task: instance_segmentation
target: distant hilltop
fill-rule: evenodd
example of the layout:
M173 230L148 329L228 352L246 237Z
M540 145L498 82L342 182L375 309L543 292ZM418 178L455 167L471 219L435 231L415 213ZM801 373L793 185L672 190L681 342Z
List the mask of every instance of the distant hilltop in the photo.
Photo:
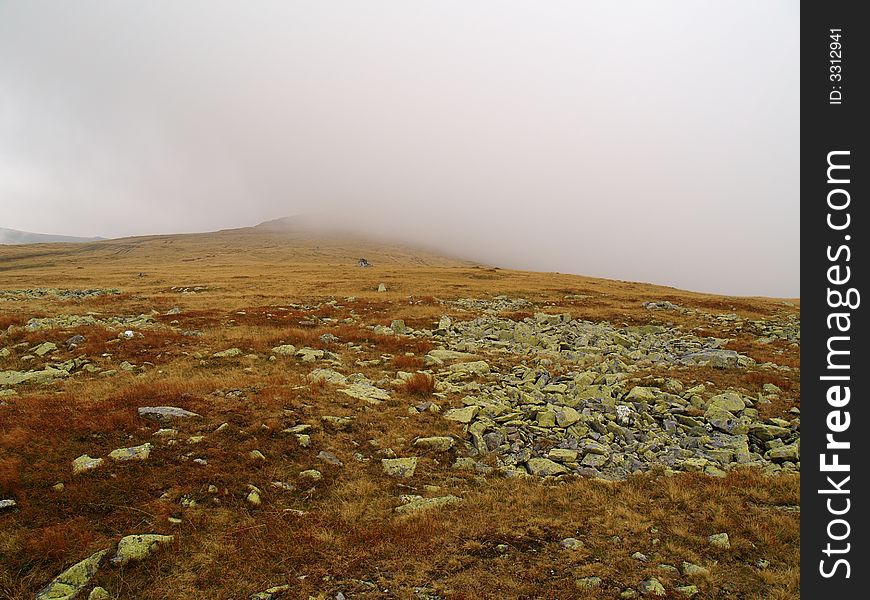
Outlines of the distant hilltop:
M82 237L35 233L0 227L0 245L15 245L41 243L63 242L74 243L99 241L105 238L97 237Z
M262 222L253 228L259 230L280 232L331 233L355 233L363 236L364 233L335 216L320 214L298 214L290 216Z

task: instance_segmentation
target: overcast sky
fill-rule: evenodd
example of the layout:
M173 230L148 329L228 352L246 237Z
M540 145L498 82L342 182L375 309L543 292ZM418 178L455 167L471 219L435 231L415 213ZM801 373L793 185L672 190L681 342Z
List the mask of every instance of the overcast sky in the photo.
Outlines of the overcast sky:
M799 8L793 1L442 1L83 1L0 0L0 226L40 232L103 237L238 227L296 213L326 213L368 229L386 231L500 266L595 275L729 294L799 295Z

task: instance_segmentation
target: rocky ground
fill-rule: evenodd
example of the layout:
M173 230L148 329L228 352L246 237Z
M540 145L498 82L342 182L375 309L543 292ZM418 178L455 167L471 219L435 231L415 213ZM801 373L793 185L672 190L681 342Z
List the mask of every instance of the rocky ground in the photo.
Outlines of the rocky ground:
M176 540L205 513L239 509L253 515L270 510L304 520L349 462L376 465L381 477L402 481L392 502L395 515L462 510L471 491L493 480L529 478L542 486L562 485L579 477L609 485L644 474L659 478L687 471L725 480L734 470L755 468L763 479L800 471L800 411L790 394L772 381L789 381L798 369L771 361L761 362L726 346L734 335L748 331L758 342L798 354L801 321L794 311L755 321L730 314L690 313L719 332L716 338L677 325L653 324L671 311L684 315L690 311L670 302L647 301L650 324L630 326L580 319L524 299L503 297L430 301L444 315L413 327L400 318L367 324L370 302L348 297L240 311L217 317L179 308L128 315L93 311L26 318L0 335L0 379L4 436L15 438L17 419L29 410L27 399L76 394L70 385L104 381L108 390L164 379L179 360L188 361L193 373L221 371L222 379L255 384L197 393L161 394L130 405L124 418L137 425L124 446L108 448L109 435L76 436L83 454L63 458L64 465L52 465L57 478L47 490L24 479L4 482L3 527L18 538L45 503L66 502L70 490L113 479L130 462L155 471L149 490L165 517L147 513L140 526L86 556L41 585L36 598L132 597L119 581L126 563L151 561L151 555L181 551ZM619 582L572 567L571 596L634 597L748 597L715 585L710 562L696 554L657 564L661 537L633 552L632 541L611 536L647 574L636 581ZM249 598L314 597L465 597L455 587L439 585L437 577L394 587L379 573L301 586L296 573L292 581L249 591ZM296 338L264 349L262 339L225 347L211 347L217 327L242 328L249 321L292 321ZM118 294L118 290L38 290L5 291L1 296L17 300L51 297L83 299ZM385 440L373 422L387 405L421 434ZM237 404L247 404L281 389L280 406L252 411L262 422L239 423ZM706 369L763 383L751 389L695 380L693 375ZM7 545L6 568L42 571L24 548ZM563 552L583 551L590 540L568 535L552 541ZM726 554L732 549L728 530L709 534L708 545ZM296 385L266 385L262 380L286 370L298 375ZM764 570L776 556L751 551L745 558L754 570ZM313 408L320 396L343 398L335 415ZM492 547L495 556L525 551L505 541ZM246 469L242 478L228 486L226 470ZM441 477L419 477L423 471L443 470ZM66 412L72 420L88 419L74 409ZM15 459L15 449L4 451L5 463Z
M98 287L16 287L0 290L0 593L2 598L619 598L799 598L800 309L787 301L726 299L571 279L542 292L518 275L463 269L460 277L484 281L471 295L451 293L447 283L425 297L381 272L376 265L359 271L375 278L346 293L264 294L239 293L226 279L207 284L166 279Z

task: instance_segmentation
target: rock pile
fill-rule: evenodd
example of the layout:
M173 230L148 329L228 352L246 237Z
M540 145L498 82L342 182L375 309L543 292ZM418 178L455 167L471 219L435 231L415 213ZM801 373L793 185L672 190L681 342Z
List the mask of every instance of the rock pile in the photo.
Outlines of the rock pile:
M118 289L114 288L102 289L92 289L76 290L53 288L34 288L32 289L4 290L0 290L0 301L5 300L25 300L45 298L56 298L65 300L72 299L80 299L100 296L105 295L117 295L122 292Z
M465 425L468 454L478 457L490 456L505 474L561 475L570 473L614 479L649 470L700 471L721 477L732 465L756 465L770 472L799 469L800 452L799 419L760 419L754 405L766 397L748 398L735 392L709 393L702 385L687 389L677 379L662 379L653 387L634 384L631 373L645 368L692 364L734 369L757 365L751 358L720 347L728 340L698 337L675 328L660 326L622 327L571 319L571 315L538 313L519 322L490 315L459 323L443 318L435 331L417 331L410 334L434 337L446 345L427 354L425 363L436 368L441 393L464 393L463 407L446 411L443 417ZM480 356L517 356L523 363L498 371ZM497 299L496 308L513 307L523 303ZM560 374L543 365L558 365Z
M745 319L734 313L718 314L709 314L696 309L687 308L668 301L648 302L643 304L647 310L658 311L673 311L681 314L694 316L707 321L719 331L738 333L744 332L764 338L767 342L778 340L794 343L800 343L800 320L798 316L792 313L771 319L759 320Z
M117 316L101 317L88 314L84 315L61 314L53 317L37 318L31 318L25 326L26 331L34 331L59 328L66 329L71 329L82 326L91 326L96 325L111 329L147 328L156 325L152 315L142 314L135 316Z

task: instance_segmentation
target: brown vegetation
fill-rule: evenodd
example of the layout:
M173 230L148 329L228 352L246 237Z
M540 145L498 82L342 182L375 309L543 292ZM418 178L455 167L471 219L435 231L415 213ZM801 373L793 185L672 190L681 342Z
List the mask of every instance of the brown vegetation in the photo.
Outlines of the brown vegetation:
M424 362L420 357L401 354L403 355L394 356L392 360L393 366L398 370L408 371L423 368Z
M373 380L423 368L422 356L434 346L429 340L374 333L370 327L401 319L411 326L431 328L444 313L457 320L476 316L440 302L461 297L490 298L503 294L528 298L549 311L620 324L673 323L689 330L710 325L699 317L643 309L645 300L668 300L702 311L736 312L754 319L789 311L775 298L723 298L660 287L564 275L477 269L466 263L338 242L314 252L314 243L245 232L198 236L140 238L91 244L85 253L76 246L0 247L0 289L118 287L125 293L59 303L49 298L3 301L0 346L55 341L59 360L84 355L104 369L129 360L138 370L105 377L84 372L46 386L21 385L0 404L0 498L14 497L20 506L0 514L0 598L29 598L64 568L129 533L174 533L173 547L145 562L101 570L96 580L116 598L151 600L170 598L242 598L282 582L292 585L291 598L332 597L340 590L349 598L414 598L414 588L425 586L443 598L611 598L653 574L669 588L686 578L657 569L689 560L709 567L711 576L694 581L702 598L799 598L799 511L782 510L799 504L800 476L767 477L754 470L735 470L722 480L698 474L636 476L618 484L580 478L552 484L451 469L456 450L445 456L418 452L412 441L425 435L467 437L462 427L426 410L411 418L407 408L425 398L449 407L460 403L455 393L440 401L433 376L418 372L376 407L349 397L325 382L308 383L312 366L289 356L268 360L270 348L283 342L338 352L343 362L331 366L347 375L360 372ZM676 377L686 386L703 383L756 395L767 382L783 389L781 400L758 406L764 416L781 416L801 401L799 373L686 367L635 374L639 377ZM25 332L20 326L33 316L94 311L111 316L151 313L159 325L130 340L119 340L116 331L95 327L66 331ZM146 463L113 463L74 478L70 462L79 455L104 456L113 449L149 442L155 446ZM798 365L797 351L781 344L761 345L747 337L731 336L729 347L777 364ZM461 504L404 517L393 512L401 494L460 496ZM200 419L163 425L139 417L138 406L175 405L202 414ZM379 466L387 448L399 456L421 455L416 474L405 480L386 477ZM588 574L603 577L601 589L581 595L573 581ZM706 536L728 530L734 547L727 553L707 545ZM34 368L17 350L0 361L0 370ZM212 359L211 353L235 346L260 358ZM309 448L282 430L301 424L311 425ZM175 445L165 444L152 435L160 426L178 428ZM558 545L566 536L581 539L585 547L571 553ZM250 483L263 490L260 507L245 501ZM335 454L344 464L341 468L316 458L321 449ZM61 343L77 332L87 340L72 352ZM354 417L348 427L331 427L323 416ZM301 480L299 472L315 468L323 473L319 483ZM367 256L375 266L365 270L354 266L357 256ZM208 286L197 292L172 291L172 287ZM630 558L636 550L649 555L649 564ZM283 492L270 484L284 481L296 488ZM510 314L515 319L530 317L537 308ZM767 570L753 566L760 557L771 562ZM267 461L252 460L252 450L262 451ZM325 332L339 337L339 342L322 342ZM374 581L375 592L354 580ZM162 314L178 305L180 314ZM389 291L375 292L383 280Z
M410 395L420 397L430 397L435 390L435 378L431 375L419 372L414 374L404 382L402 387L404 391Z

